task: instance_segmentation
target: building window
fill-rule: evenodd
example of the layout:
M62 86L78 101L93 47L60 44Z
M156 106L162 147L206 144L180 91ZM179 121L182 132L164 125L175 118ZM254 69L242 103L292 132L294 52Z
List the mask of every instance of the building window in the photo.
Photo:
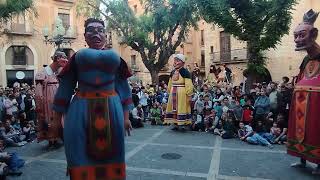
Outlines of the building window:
M220 31L220 55L221 61L230 61L231 59L231 43L230 34L226 33L222 31L221 33Z
M131 55L131 66L136 66L136 55Z
M13 64L16 65L26 65L27 63L26 47L24 46L13 46Z
M204 43L204 30L201 30L201 44L203 47Z
M66 30L70 27L70 14L64 13L58 13L59 18L62 20L63 25Z
M6 65L34 65L34 57L32 51L26 46L16 45L8 48L5 55L5 61Z
M210 52L212 55L214 51L214 47L212 46L210 46Z
M201 54L201 59L200 66L203 67L205 66L205 54Z

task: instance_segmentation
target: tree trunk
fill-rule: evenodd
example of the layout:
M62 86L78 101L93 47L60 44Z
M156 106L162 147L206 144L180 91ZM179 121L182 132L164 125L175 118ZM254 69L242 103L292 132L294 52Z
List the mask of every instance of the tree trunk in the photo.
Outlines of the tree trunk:
M249 41L247 43L247 56L248 60L247 73L247 78L245 86L245 92L248 93L249 93L252 88L254 83L256 83L259 78L261 75L252 68L253 67L249 68L249 66L257 66L263 64L263 59L261 59L260 54L260 50L253 42Z
M151 69L150 72L153 86L154 85L160 84L159 83L159 75L158 77L159 71L155 69Z

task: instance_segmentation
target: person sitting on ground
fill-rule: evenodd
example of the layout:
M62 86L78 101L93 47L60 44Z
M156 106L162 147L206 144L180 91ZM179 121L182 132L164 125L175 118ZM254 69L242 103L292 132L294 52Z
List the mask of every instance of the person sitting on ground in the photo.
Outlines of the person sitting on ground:
M278 123L277 122L273 122L273 125L270 129L270 133L272 137L271 143L275 143L275 139L279 137L281 133L281 129L278 127Z
M25 145L26 143L21 140L25 138L23 137L21 137L19 132L17 131L11 126L10 121L8 118L5 122L4 126L0 128L0 136L4 141L7 146L12 146L17 147Z
M138 106L133 109L131 113L130 113L132 117L130 119L132 126L132 127L136 128L143 127L143 123L142 123L144 120L144 112L142 108L142 106L140 103Z
M222 120L219 120L218 124L217 125L214 129L213 131L214 135L216 135L221 136L223 131L225 131L223 129L223 125Z
M232 113L233 112L229 111L223 115L223 132L221 133L221 137L224 139L230 139L235 137L235 131L236 129L233 122Z
M4 145L2 140L0 140L0 163L3 163L6 165L4 166L3 165L3 164L0 165L0 167L6 167L8 167L7 168L4 173L4 175L20 176L22 173L22 172L18 170L23 167L25 163L25 161L19 157L16 153L9 153L4 151Z
M156 102L154 104L153 102L153 107L150 109L150 113L151 125L162 125L161 116L161 114L160 103Z
M204 120L205 128L205 132L213 131L217 125L219 121L219 118L218 118L214 109L212 109L210 114L205 116Z
M250 125L246 125L241 121L239 124L238 136L241 141L246 141L247 138L253 135L254 132L253 131L252 127Z
M257 126L254 130L255 130L252 136L246 138L247 142L250 144L258 145L258 144L269 147L271 150L273 147L269 141L260 135L260 134L265 132L265 129L264 131L262 121L258 121Z
M32 124L30 120L29 122L25 122L25 123L22 129L22 134L26 136L25 140L28 142L29 142L33 141L36 137L36 134L33 127L32 128Z
M276 138L275 138L274 142L280 144L286 143L287 139L288 123L286 121L283 114L279 113L281 114L278 114L277 119L277 124L281 131L281 134Z
M266 124L266 123L263 123L263 121L259 121L258 121L256 125L254 127L255 132L259 134L259 135L267 140L269 141L267 142L273 143L273 136L270 132L270 127L269 129L267 125ZM266 120L264 121L265 122L268 121Z

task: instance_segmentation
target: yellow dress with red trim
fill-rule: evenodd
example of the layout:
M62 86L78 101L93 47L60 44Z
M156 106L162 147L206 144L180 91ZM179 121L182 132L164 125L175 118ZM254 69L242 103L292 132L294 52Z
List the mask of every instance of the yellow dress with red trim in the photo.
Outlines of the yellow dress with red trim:
M82 49L75 54L70 60L59 76L61 78L60 85L55 96L53 108L56 112L65 113L64 123L64 140L67 163L69 172L72 180L98 180L102 179L115 180L126 180L125 165L124 136L124 111L130 110L133 106L131 96L131 91L127 79L131 75L126 64L113 50ZM78 90L70 103L77 82L78 84Z
M192 119L190 101L189 103L190 97L193 93L193 86L190 74L187 69L183 68L181 68L177 73L175 69L171 74L171 76L169 80L168 87L169 95L164 122L165 124L188 125L192 123Z
M320 111L320 54L317 58L311 59L309 58L305 59L301 67L301 72L299 76L299 79L294 89L290 110L288 132L288 138L287 151L290 155L302 158L311 162L318 164L320 164L320 120L318 114Z

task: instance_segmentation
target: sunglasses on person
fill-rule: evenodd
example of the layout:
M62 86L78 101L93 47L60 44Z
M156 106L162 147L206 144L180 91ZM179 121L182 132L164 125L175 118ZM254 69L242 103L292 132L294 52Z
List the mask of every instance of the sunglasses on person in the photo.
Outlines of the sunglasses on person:
M93 32L101 33L105 33L105 31L104 27L98 27L88 26L90 27L86 27L85 30L86 33L95 33Z

